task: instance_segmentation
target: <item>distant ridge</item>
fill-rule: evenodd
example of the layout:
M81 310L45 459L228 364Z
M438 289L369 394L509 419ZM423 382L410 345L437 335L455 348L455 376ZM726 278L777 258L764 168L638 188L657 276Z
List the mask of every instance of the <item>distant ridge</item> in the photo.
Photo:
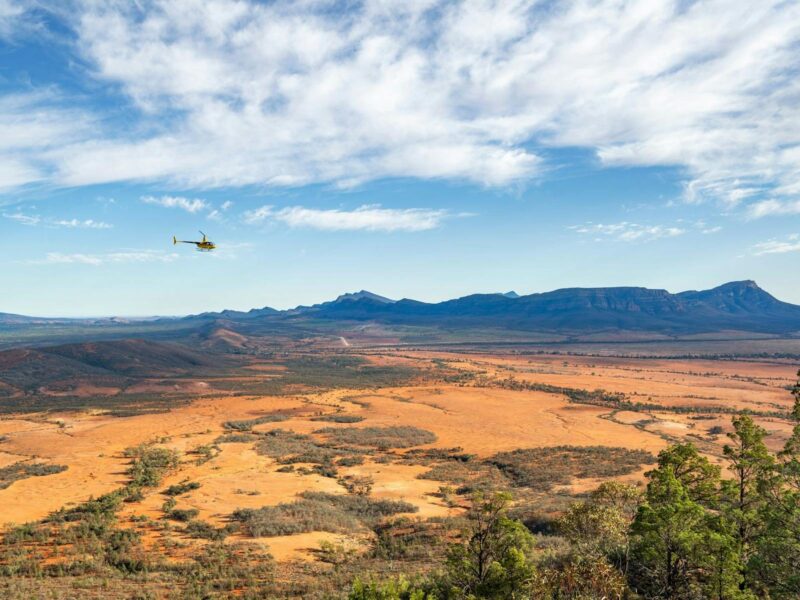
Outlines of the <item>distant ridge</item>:
M265 331L264 327L316 327L320 320L370 322L399 325L448 328L453 330L486 328L533 332L555 332L563 334L624 331L651 332L668 335L680 335L730 331L754 332L785 335L800 334L800 307L778 300L751 280L726 283L708 290L671 293L665 290L639 287L567 288L521 296L515 292L475 294L437 303L427 303L410 299L394 300L365 290L343 294L328 302L281 311L267 307L243 311L226 310L189 316L181 319L182 326L217 326L246 335L250 332ZM0 327L27 323L35 325L67 321L0 314ZM102 322L97 320L85 320L87 324Z
M682 334L734 330L784 334L800 332L800 306L779 301L750 280L728 283L706 291L690 291L673 294L665 290L636 287L589 288L569 288L523 296L515 294L476 294L434 304L405 299L390 303L377 301L368 296L353 298L346 302L336 301L305 309L302 313L316 318L380 322L411 325L441 326L454 328L497 327L524 331L577 332L619 330L647 331Z

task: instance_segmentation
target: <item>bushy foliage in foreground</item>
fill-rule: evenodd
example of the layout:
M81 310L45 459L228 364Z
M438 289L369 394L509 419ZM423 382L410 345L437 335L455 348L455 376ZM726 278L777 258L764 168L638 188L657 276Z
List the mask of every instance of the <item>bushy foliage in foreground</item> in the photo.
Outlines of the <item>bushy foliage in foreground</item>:
M722 478L721 468L702 456L692 444L678 444L660 452L655 470L649 471L646 491L614 482L604 484L584 501L573 505L560 519L557 529L568 544L566 550L553 554L531 552L536 540L520 523L508 518L506 496L476 496L469 514L469 525L461 542L453 545L440 572L412 583L406 578L355 583L350 598L356 600L406 600L533 599L574 600L634 598L688 600L717 600L794 599L800 597L800 381L792 389L795 401L791 414L796 426L781 452L771 454L764 442L766 431L745 414L735 416L724 454L731 477ZM505 459L518 457L520 453L510 453Z

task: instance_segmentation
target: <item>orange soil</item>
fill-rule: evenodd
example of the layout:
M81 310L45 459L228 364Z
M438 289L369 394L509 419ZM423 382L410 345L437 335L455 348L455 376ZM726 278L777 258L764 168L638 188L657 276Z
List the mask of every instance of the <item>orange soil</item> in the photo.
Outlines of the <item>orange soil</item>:
M165 437L164 444L183 453L182 466L141 502L126 504L121 513L122 523L139 514L158 520L165 497L158 491L182 480L198 481L202 487L177 498L178 508L197 508L200 518L220 527L235 508L254 508L291 501L304 490L346 493L334 479L294 472L280 473L276 461L256 453L252 443L220 443L221 453L202 465L190 451L212 441L224 432L224 421L250 419L279 410L293 416L285 422L260 424L256 430L285 429L307 434L324 427L412 425L433 431L439 439L428 447L463 447L463 451L483 456L518 448L560 445L605 445L644 449L656 453L671 441L687 439L704 441L703 450L717 456L726 436L706 434L714 424L730 430L727 414L701 420L670 412L612 411L608 408L570 404L560 395L485 387L429 385L363 391L339 390L288 397L231 397L203 398L204 386L194 383L199 400L166 413L117 418L91 412L38 416L10 416L0 420L0 467L29 458L69 466L66 472L18 481L0 492L0 527L41 518L57 509L116 489L126 483L124 448ZM488 377L514 379L570 387L625 392L631 400L671 406L704 404L786 411L792 402L786 387L794 381L796 366L789 364L695 360L651 360L560 356L526 356L462 355L404 350L401 357L388 352L371 358L376 362L429 364L432 358L445 359L450 367L484 372ZM376 463L368 459L363 465L339 469L340 475L368 475L374 479L373 496L405 500L418 507L420 517L443 516L452 512L433 494L442 483L417 478L427 467ZM255 540L266 545L278 560L311 559L321 540L358 544L362 534L352 536L315 532L301 535ZM309 421L312 415L340 411L365 417L364 422L350 425ZM777 448L790 431L790 424L777 418L758 419L771 432L770 445ZM597 479L572 482L571 491L585 491L597 485ZM641 481L644 468L626 479ZM153 534L150 541L157 544L160 534Z

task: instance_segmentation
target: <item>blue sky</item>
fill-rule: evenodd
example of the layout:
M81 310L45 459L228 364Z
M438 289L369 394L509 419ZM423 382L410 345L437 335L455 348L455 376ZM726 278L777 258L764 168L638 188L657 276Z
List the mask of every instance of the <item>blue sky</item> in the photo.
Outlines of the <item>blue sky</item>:
M677 291L710 287L734 279L753 279L780 298L800 304L800 76L800 4L792 2L697 1L553 1L259 2L254 0L0 1L0 312L58 316L182 314L211 310L310 304L363 288L389 296L435 301L472 293L514 290L528 293L564 287L639 285ZM171 237L194 239L202 229L220 246L212 255L171 244Z

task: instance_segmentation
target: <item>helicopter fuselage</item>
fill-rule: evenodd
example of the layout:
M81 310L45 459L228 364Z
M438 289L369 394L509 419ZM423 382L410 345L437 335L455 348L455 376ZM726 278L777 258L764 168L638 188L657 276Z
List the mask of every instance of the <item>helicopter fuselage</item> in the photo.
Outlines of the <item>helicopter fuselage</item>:
M216 248L216 244L207 239L205 234L202 232L203 237L202 241L179 240L173 235L173 244L181 243L190 244L194 244L197 250L205 252L214 250Z

